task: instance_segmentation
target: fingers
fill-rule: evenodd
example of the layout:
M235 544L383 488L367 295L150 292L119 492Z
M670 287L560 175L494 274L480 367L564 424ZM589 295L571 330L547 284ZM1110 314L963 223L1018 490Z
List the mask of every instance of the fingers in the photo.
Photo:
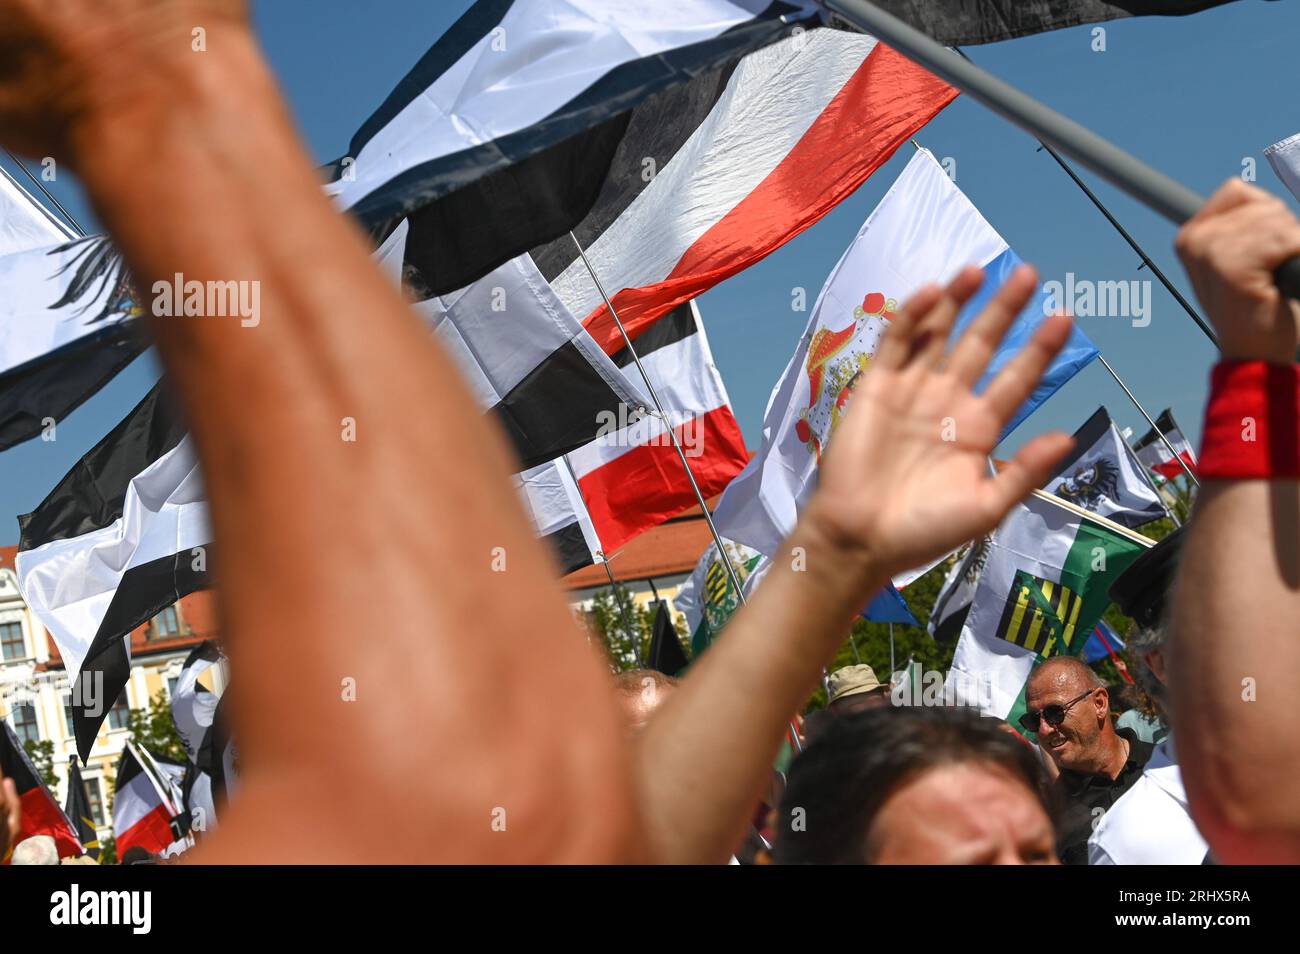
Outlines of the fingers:
M1074 324L1068 315L1058 314L1048 318L1040 325L1024 348L1007 363L993 380L983 396L999 422L1006 423L1038 385L1043 374L1069 338Z
M1015 269L983 310L957 342L948 360L948 368L965 386L972 387L981 378L1007 330L1027 305L1037 289L1037 272L1029 265L1021 265Z
M1188 222L1190 224L1214 217L1241 205L1264 198L1271 197L1269 193L1257 187L1250 186L1239 178L1234 177L1229 179L1214 193Z
M982 270L969 266L962 269L944 290L935 285L928 285L917 291L892 320L877 349L875 360L877 365L896 370L911 366L932 367L942 358L952 326L961 310L983 283Z
M928 369L938 364L945 354L952 328L961 310L978 291L983 284L984 276L983 271L970 265L958 272L944 291L936 305L920 320L915 339L912 345L911 366Z
M1015 456L986 486L990 499L990 508L995 511L999 521L1012 506L1026 498L1032 491L1047 481L1057 464L1074 445L1074 438L1061 432L1052 432L1038 436L1023 446Z
M879 367L897 370L904 365L911 353L913 339L920 321L939 301L943 293L938 284L928 284L917 290L890 321L877 349L874 364Z

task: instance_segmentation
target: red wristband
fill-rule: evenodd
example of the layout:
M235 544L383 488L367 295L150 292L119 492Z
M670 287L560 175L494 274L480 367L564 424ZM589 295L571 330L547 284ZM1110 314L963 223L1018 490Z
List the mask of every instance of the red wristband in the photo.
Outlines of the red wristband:
M1199 475L1207 479L1245 479L1300 478L1300 365L1281 365L1260 361L1219 363L1212 371L1210 399L1206 410Z

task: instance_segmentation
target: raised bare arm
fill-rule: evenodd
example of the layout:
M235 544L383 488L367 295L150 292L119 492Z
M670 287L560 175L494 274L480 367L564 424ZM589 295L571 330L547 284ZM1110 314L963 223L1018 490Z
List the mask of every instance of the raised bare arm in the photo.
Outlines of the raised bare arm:
M1296 680L1300 675L1300 480L1279 479L1203 480L1188 530L1171 610L1170 684L1177 749L1194 819L1221 862L1300 862L1300 731L1295 714ZM1224 360L1292 365L1300 340L1299 308L1277 292L1271 272L1285 259L1300 252L1300 225L1281 201L1235 179L1223 187L1179 234L1178 248L1204 310L1218 333ZM1292 412L1273 423L1274 430L1297 428ZM1247 439L1248 422L1240 421L1241 437Z
M157 280L250 281L260 285L260 323L218 317L156 318L149 323L197 441L211 500L220 614L233 668L234 726L241 752L241 794L200 857L209 861L593 861L627 859L636 810L612 694L569 614L546 555L533 536L507 478L512 468L501 434L481 413L450 362L372 263L364 239L325 199L247 24L242 3L224 0L0 0L0 140L33 156L61 156L79 173L145 295Z
M722 862L738 843L765 784L787 721L803 706L860 608L897 573L920 564L992 529L1013 505L1049 476L1052 465L1071 445L1066 434L1045 434L1028 443L996 478L988 477L987 460L1006 421L1025 400L1070 333L1069 319L1050 318L980 397L972 392L999 342L1036 287L1032 268L1018 269L947 356L944 347L959 310L980 286L980 271L964 270L945 291L932 287L917 294L892 322L822 465L819 488L756 593L651 722L639 742L637 774L653 844L667 861ZM951 420L956 440L944 439Z

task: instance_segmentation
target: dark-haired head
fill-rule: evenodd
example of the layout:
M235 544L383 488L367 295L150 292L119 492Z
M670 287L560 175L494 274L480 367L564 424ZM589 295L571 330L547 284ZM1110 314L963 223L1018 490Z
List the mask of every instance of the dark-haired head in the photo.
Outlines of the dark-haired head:
M964 708L918 707L873 710L836 719L792 766L781 805L774 859L782 864L925 863L1054 863L1053 796L1034 750L998 721Z

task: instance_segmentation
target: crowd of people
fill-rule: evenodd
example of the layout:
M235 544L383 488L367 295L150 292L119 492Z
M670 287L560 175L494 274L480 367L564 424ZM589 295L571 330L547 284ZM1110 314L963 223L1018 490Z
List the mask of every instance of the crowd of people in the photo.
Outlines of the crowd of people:
M756 594L680 681L634 672L616 684L575 629L550 562L515 499L508 448L443 353L370 259L365 238L324 198L237 0L0 0L0 143L75 168L141 287L170 276L260 281L263 319L255 330L215 319L149 318L151 332L200 450L218 545L214 551L242 786L217 832L191 855L199 862L652 862L721 864L740 855L782 863L1300 862L1300 737L1289 709L1300 662L1300 388L1298 308L1275 290L1273 269L1300 250L1300 224L1281 202L1237 180L1223 187L1179 233L1178 251L1219 341L1201 456L1202 489L1187 529L1132 567L1113 595L1141 627L1137 644L1168 736L1156 746L1114 721L1110 690L1078 659L1050 658L1033 673L1019 726L953 707L895 707L873 673L835 673L831 703L783 780L773 778L773 758L861 606L892 577L988 532L1050 474L1071 440L1053 433L1031 440L993 477L985 464L1006 422L1027 397L1072 328L1068 316L1051 317L981 393L974 390L1004 332L1038 287L1032 269L1019 268L954 343L950 329L982 281L978 268L917 292L891 323L820 468L820 486ZM6 784L0 839L11 839L18 805ZM363 636L354 624L357 605L376 608ZM191 50L194 24L206 27L206 51ZM357 441L339 440L342 419L356 421Z

